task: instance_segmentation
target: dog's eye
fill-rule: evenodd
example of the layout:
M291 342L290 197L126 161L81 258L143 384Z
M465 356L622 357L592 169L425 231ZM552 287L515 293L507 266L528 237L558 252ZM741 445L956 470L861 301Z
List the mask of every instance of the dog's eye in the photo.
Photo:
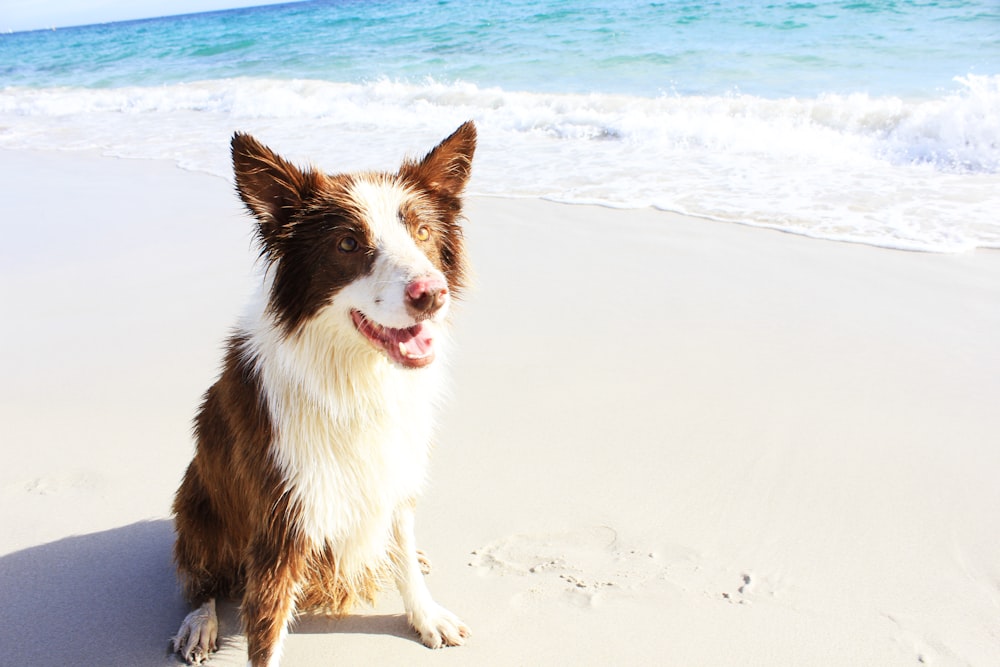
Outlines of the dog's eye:
M358 241L354 237L346 236L341 238L337 246L340 251L346 253L351 253L356 251L359 247Z
M430 231L429 227L425 226L421 226L416 230L415 234L415 238L420 241L427 241L430 237Z

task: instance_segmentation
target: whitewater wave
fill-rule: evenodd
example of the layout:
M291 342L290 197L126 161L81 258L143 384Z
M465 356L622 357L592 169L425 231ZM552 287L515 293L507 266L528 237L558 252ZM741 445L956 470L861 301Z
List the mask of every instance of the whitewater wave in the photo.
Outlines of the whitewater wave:
M113 155L172 159L186 167L229 176L225 142L234 129L252 131L293 157L312 158L331 171L394 165L402 151L420 149L470 117L478 122L483 142L472 187L476 192L632 207L651 206L706 217L774 227L815 236L912 249L947 251L1000 246L1000 227L994 214L1000 204L1000 76L968 76L957 79L955 88L935 98L915 100L860 94L774 99L746 95L641 97L603 94L584 95L529 93L429 81L418 85L387 80L356 84L309 80L230 79L152 87L96 88L8 88L0 92L0 146L16 148L97 149Z

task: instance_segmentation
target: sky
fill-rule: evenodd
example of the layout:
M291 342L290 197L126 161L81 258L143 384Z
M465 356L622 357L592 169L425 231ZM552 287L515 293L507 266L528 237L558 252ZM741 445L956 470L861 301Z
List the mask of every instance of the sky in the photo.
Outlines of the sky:
M0 31L18 31L62 27L191 13L277 3L286 0L1 0L0 5Z

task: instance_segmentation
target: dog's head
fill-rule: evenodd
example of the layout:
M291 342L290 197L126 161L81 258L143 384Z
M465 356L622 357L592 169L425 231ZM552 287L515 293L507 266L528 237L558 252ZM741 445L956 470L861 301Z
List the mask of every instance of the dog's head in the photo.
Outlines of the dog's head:
M460 220L462 192L469 177L476 140L475 126L468 121L419 161L406 160L396 173L325 174L313 169L299 169L248 135L236 133L231 143L238 194L256 218L262 255L273 272L267 310L287 335L296 335L313 319L329 320L331 331L350 331L356 342L374 346L398 365L415 369L432 363L435 355L435 340L452 300L464 286L466 265Z

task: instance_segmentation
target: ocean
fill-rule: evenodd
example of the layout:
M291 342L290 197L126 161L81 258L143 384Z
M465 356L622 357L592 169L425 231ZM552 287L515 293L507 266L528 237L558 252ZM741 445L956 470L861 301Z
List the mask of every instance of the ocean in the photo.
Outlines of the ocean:
M779 229L816 238L935 253L1000 247L1000 5L997 0L758 2L640 2L628 0L481 1L319 0L297 3L116 23L0 35L0 149L95 150L114 157L168 159L183 167L229 178L228 139L235 130L248 131L294 161L313 163L329 171L393 168L404 154L418 156L468 118L477 121L481 136L470 193L630 208L651 207L704 218Z

